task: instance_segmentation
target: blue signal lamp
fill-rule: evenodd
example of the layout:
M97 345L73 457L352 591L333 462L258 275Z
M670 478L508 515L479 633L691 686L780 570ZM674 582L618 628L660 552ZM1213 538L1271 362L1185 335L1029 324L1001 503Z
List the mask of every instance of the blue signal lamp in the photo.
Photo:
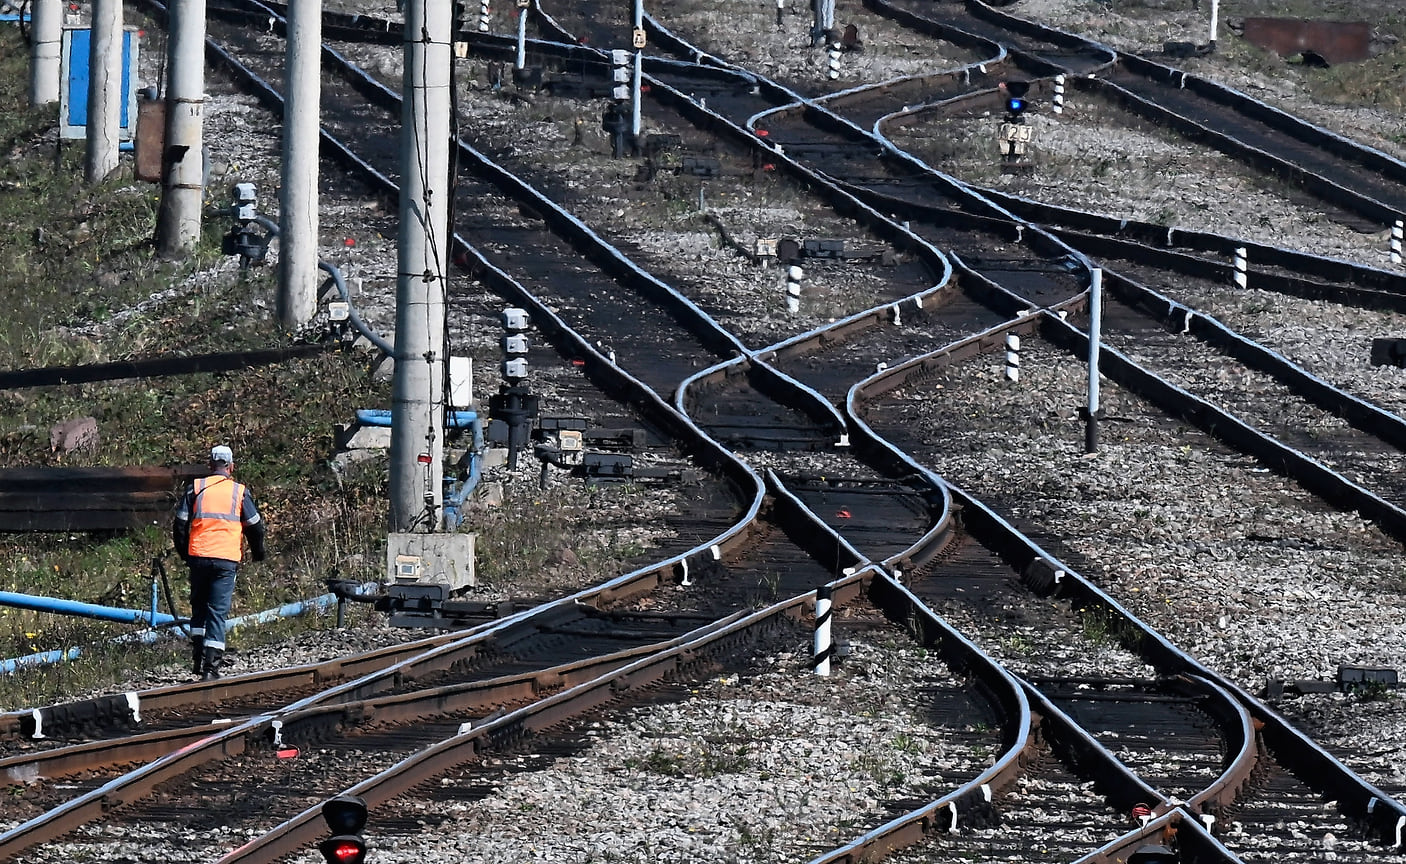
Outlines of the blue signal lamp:
M1025 110L1026 106L1026 101L1021 98L1011 97L1007 99L1006 106L1008 111L1013 114L1018 114Z

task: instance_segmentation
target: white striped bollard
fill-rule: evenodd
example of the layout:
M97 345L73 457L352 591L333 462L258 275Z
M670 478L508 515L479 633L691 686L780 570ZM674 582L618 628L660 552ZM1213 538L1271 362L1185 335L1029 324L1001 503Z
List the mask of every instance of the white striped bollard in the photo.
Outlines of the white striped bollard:
M1064 108L1065 96L1065 76L1061 74L1054 77L1053 104L1052 109L1054 114L1061 114Z
M1247 287L1247 251L1245 247L1237 247L1234 251L1234 260L1233 265L1234 269L1233 280L1238 287L1243 288Z
M1008 382L1018 383L1020 374L1020 337L1012 332L1005 337L1006 356L1005 378Z
M813 646L814 673L818 676L829 676L832 655L831 632L831 609L832 589L827 586L821 586L816 590L815 613L815 626Z
M489 27L490 7L489 0L481 0L479 26L478 28L480 32L485 33L489 32Z
M1406 234L1406 221L1399 219L1395 221L1391 231L1390 250L1391 264L1400 266L1403 261L1403 235Z
M828 78L833 81L838 79L840 75L840 65L841 47L838 42L831 42L829 47L828 56Z
M798 265L792 265L788 268L786 289L787 295L787 311L795 315L799 310L799 302L801 294L801 284L803 277L803 269Z

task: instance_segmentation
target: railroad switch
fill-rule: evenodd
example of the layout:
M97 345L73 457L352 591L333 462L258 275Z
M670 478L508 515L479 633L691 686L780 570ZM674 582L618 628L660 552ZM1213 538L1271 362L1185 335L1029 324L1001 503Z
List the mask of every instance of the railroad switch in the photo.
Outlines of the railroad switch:
M1367 693L1398 688L1400 684L1397 670L1386 667L1340 665L1335 680L1304 680L1288 682L1273 678L1266 683L1266 699L1273 703L1287 693L1302 695L1341 692L1346 693L1363 692Z

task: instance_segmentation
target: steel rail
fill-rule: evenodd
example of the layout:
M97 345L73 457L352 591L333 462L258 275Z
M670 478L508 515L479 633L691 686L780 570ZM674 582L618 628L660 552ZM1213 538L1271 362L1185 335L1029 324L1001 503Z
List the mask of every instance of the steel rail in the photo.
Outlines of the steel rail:
M53 731L66 731L76 726L103 725L125 726L142 722L141 716L216 706L227 701L254 698L270 692L321 687L332 681L359 678L374 670L397 664L430 648L465 637L466 632L439 634L396 645L314 663L223 678L216 681L172 685L86 699L0 714L0 736L33 736L37 729L43 736Z
M1255 717L1263 732L1283 748L1279 753L1302 783L1333 795L1345 813L1369 826L1382 842L1395 843L1398 823L1406 817L1406 806L1362 778L1249 693L1187 655L1087 579L1017 531L1004 518L956 486L950 485L955 506L961 509L965 525L977 539L987 538L999 548L1010 550L1008 560L1032 592L1069 598L1080 605L1101 610L1137 636L1130 647L1165 674L1197 675L1232 693ZM1235 446L1237 441L1264 441L1263 436L1211 405L1137 367L1115 352L1107 351L1101 372L1127 389L1218 437L1233 427L1237 433L1222 439ZM965 354L998 348L990 332L873 375L853 387L848 406L852 416L862 412L862 405ZM1053 314L1041 312L1041 334L1075 354L1087 348L1085 335ZM1264 445L1286 456L1293 452L1274 441Z
M602 670L683 640L679 638L532 671L383 696L327 704L321 701L301 708L275 709L250 716L185 728L165 730L79 744L0 759L0 773L29 782L153 760L235 726L244 727L250 737L272 730L268 723L245 726L263 716L280 723L280 734L296 744L295 736L301 726L316 725L328 718L339 724L368 722L374 717L377 722L401 723L431 713L471 710L498 702L536 698L542 690L579 682L584 676L597 677Z
M675 581L691 560L717 560L724 550L743 542L758 514L764 489L762 479L736 457L707 439L691 422L677 414L641 382L608 360L594 345L570 329L562 319L506 273L497 268L461 236L454 233L455 251L468 259L482 278L506 296L513 297L532 311L534 324L547 336L556 340L562 354L585 359L587 373L607 383L607 392L623 395L621 401L642 411L694 449L697 456L735 484L744 502L751 499L739 521L719 536L687 552L600 586L598 596L603 603L651 590L663 581ZM207 57L246 87L272 111L282 110L282 100L276 90L207 38ZM398 185L324 130L320 133L322 143L342 164L373 187L389 195L398 194ZM156 0L140 0L149 8L163 15L166 8ZM341 58L324 45L324 58L340 63Z
M491 749L506 746L520 738L614 701L627 692L684 672L702 657L748 636L750 630L770 624L782 616L798 618L815 604L813 591L748 614L711 633L634 662L608 674L537 701L432 746L348 788L342 794L360 795L372 809L430 779ZM310 807L219 859L219 864L250 864L272 862L312 844L323 833L320 804ZM833 583L838 597L855 596L872 573L866 571Z

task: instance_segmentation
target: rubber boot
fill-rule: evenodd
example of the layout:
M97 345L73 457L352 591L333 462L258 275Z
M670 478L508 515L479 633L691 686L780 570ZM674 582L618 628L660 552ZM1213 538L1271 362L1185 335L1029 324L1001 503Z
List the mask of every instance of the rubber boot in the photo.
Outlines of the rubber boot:
M193 672L196 676L200 676L204 673L205 656L204 639L196 637L192 642L192 668Z
M219 672L222 662L224 654L223 650L215 648L206 647L204 651L204 669L202 681L212 681L220 678Z

